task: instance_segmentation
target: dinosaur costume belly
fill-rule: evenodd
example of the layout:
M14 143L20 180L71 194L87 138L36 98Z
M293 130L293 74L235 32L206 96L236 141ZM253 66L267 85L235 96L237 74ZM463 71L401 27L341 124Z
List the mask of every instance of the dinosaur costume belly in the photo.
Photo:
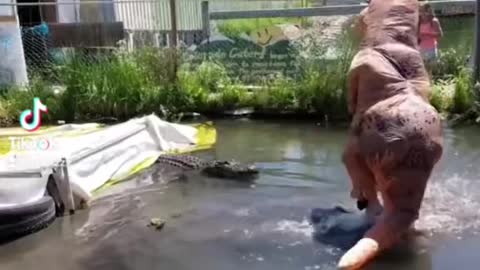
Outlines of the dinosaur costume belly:
M353 116L349 139L342 158L352 182L352 197L362 201L367 201L367 212L375 221L374 226L339 261L339 269L358 269L380 252L393 246L407 233L418 216L428 180L435 165L441 157L443 149L443 134L442 125L438 112L429 104L430 82L417 43L418 19L418 0L371 0L367 9L361 13L364 25L363 40L359 51L353 59L349 74L349 109ZM378 201L378 191L382 197L383 205Z

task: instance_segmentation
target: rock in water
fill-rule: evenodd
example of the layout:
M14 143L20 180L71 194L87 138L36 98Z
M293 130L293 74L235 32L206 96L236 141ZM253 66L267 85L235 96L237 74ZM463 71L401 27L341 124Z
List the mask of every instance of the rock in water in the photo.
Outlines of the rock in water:
M360 212L360 211L355 212L351 210L347 210L339 205L334 207L326 208L314 208L311 213L310 220L314 228L314 238L320 242L338 247L344 249L348 249L354 245L357 241L361 239L364 234L373 226L373 222L367 218L365 211Z
M164 226L166 222L165 221L165 220L158 218L152 218L150 221L149 227L152 227L156 229L156 230L160 230L163 229Z

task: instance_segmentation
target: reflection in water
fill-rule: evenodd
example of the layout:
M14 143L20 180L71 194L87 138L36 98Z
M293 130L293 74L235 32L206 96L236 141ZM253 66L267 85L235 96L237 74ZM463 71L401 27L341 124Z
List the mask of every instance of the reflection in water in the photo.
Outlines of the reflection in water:
M129 182L116 186L93 204L91 209L58 220L50 227L36 234L0 247L0 262L2 270L36 269L41 270L61 269L78 270L102 269L129 270L174 269L179 270L202 269L220 270L227 269L333 269L342 251L312 240L312 227L306 220L312 208L343 204L348 207L354 207L354 202L348 197L349 181L341 157L346 137L345 129L327 129L311 124L269 122L265 121L222 121L217 123L219 137L216 149L198 154L207 158L230 159L257 163L261 172L260 178L254 186L235 182L204 178L198 175L190 175L187 180L163 184L157 173L147 173ZM412 239L408 244L387 254L365 269L434 270L452 269L452 265L475 269L478 261L475 254L480 247L480 237L474 235L465 240L457 240L455 233L475 232L479 225L480 187L475 177L479 174L480 142L475 138L479 130L471 129L447 130L445 154L433 177L427 193L419 227L436 232L433 237ZM164 218L167 224L160 232L147 226L150 218Z

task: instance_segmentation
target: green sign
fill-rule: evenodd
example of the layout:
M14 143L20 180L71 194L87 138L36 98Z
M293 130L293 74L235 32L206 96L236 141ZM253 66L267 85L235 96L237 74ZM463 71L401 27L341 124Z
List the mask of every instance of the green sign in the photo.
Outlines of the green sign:
M219 62L225 66L230 76L237 78L246 83L251 83L263 79L267 76L271 76L275 74L282 74L289 77L295 77L298 73L297 59L298 55L295 50L290 41L285 39L277 41L262 46L257 42L243 38L238 38L232 39L224 38L205 42L193 50L190 55L190 61L197 64L207 60Z

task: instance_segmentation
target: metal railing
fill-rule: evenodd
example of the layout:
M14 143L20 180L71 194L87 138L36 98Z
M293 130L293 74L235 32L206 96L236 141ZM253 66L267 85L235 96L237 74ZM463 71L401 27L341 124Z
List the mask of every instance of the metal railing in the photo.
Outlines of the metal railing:
M277 17L281 18L292 17L332 16L345 15L354 15L358 13L368 5L366 4L354 4L352 5L336 5L316 7L298 8L283 9L255 10L246 10L242 11L234 10L214 11L210 12L209 16L212 20L235 19L260 18L273 18ZM438 15L455 15L474 14L475 10L476 1L474 0L450 1L444 0L442 1L429 1L429 3L434 8Z

